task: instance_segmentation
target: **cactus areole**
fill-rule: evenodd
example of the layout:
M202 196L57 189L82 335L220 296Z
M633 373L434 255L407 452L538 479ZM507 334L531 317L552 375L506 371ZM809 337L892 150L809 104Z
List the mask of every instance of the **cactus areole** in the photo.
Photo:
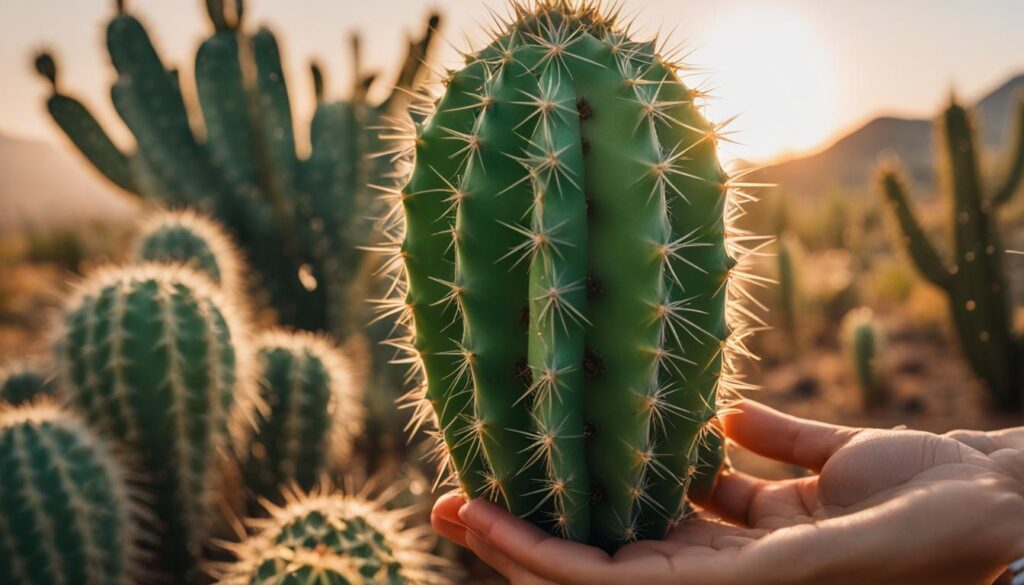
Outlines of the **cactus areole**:
M600 3L553 0L512 6L512 17L492 42L444 80L444 94L426 109L408 149L412 172L398 200L394 238L397 294L388 309L403 313L410 333L404 341L423 383L413 397L422 401L421 417L437 422L446 465L470 497L488 497L555 534L612 550L636 538L661 538L680 516L700 445L724 392L734 387L731 360L742 347L744 319L731 302L743 272L735 269L739 238L727 237L729 218L740 212L734 190L716 157L717 130L699 112L700 93L681 82L682 67L659 53L656 42L636 41Z

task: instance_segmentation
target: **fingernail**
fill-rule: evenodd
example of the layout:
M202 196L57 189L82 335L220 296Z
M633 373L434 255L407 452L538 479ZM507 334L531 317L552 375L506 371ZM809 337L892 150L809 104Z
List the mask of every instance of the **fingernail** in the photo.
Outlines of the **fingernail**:
M500 509L496 506L484 500L472 500L461 506L458 512L458 516L470 531L483 540L487 540L481 536L481 532L486 532L486 527L497 519L500 513Z

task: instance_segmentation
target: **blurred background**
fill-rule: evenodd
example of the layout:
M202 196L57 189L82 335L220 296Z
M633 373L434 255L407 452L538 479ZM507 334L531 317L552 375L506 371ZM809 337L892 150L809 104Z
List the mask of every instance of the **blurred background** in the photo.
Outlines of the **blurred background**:
M1024 254L1024 202L1019 178L1024 159L1024 34L1024 3L1014 0L975 2L916 0L717 1L641 0L623 2L638 36L659 35L663 49L684 62L683 79L709 96L704 112L712 122L724 122L721 158L758 201L749 205L740 227L775 238L757 259L754 270L766 283L753 291L765 328L748 344L759 359L744 365L751 396L793 413L846 424L889 427L900 424L939 432L959 427L992 428L1021 423L1020 396L1024 353ZM58 65L57 90L84 103L121 151L133 152L136 139L111 102L110 87L118 78L105 45L105 27L115 13L114 3L103 0L0 0L0 192L0 362L46 351L48 318L76 277L103 263L124 260L148 206L95 171L46 109L53 89L32 64L39 51L50 52ZM382 0L374 3L327 0L249 0L243 26L269 25L277 36L294 122L295 150L301 158L316 150L309 124L319 105L368 89L368 105L387 99L411 41L421 39L430 14L441 14L440 32L426 67L436 71L459 64L459 50L482 45L493 12L505 13L504 0ZM127 10L144 24L165 66L173 70L198 136L203 134L193 70L197 47L213 30L201 1L129 0ZM370 331L363 352L377 352L369 407L385 413L402 390L401 376L386 374L388 355L370 347L381 334ZM955 189L949 180L950 155L970 147L978 163L976 185ZM375 454L403 449L402 415L395 414L375 430ZM960 243L971 205L981 211L989 239ZM733 458L773 477L798 472L737 452ZM362 328L349 314L345 325L320 326L343 346ZM943 287L917 265L932 252L941 264ZM984 270L971 270L973 245L993 259ZM361 33L360 64L353 64L350 34ZM323 82L319 97L308 66L315 59ZM953 103L969 112L969 123L959 127ZM898 159L900 182L884 178ZM272 297L254 304L280 313ZM368 72L380 72L377 84L361 84Z

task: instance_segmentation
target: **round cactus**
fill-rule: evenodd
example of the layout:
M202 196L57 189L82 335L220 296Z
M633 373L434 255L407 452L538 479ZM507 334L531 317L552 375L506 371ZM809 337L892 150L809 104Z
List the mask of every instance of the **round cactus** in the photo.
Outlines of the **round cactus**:
M255 342L259 399L265 406L255 417L256 426L242 454L243 470L248 488L263 498L273 498L280 493L280 486L294 484L306 491L316 486L325 472L339 470L342 464L351 459L354 442L363 429L361 389L354 379L348 359L325 339L312 334L273 331L262 335ZM236 409L247 416L245 404Z
M444 94L425 107L426 117L407 132L411 176L395 200L396 295L387 310L402 311L411 335L401 340L424 379L422 417L436 417L448 459L468 495L490 497L556 534L613 549L634 538L661 538L682 512L685 488L694 470L696 447L725 392L736 386L731 357L744 352L745 322L754 318L737 304L737 284L752 278L736 267L745 240L727 227L742 200L719 163L716 150L719 129L699 114L700 93L681 82L678 68L650 42L636 41L599 3L545 0L513 5L513 16L489 46L467 58L465 67L444 79Z
M310 494L291 489L284 492L285 506L268 505L266 518L250 521L250 527L256 532L242 543L226 545L237 557L237 562L212 566L211 571L219 585L302 585L312 583L328 585L445 585L453 582L447 577L451 570L445 561L428 553L432 539L428 528L405 528L410 510L387 510L386 498L376 499L330 493L329 489L321 488Z
M109 446L74 416L45 401L19 407L0 407L0 512L0 582L21 585L124 585L135 583L140 574L140 516L136 498L125 478L125 473Z
M148 219L141 228L135 246L134 258L140 262L178 263L187 265L205 274L226 291L236 292L241 275L238 254L229 237L216 222L194 212L186 210L181 211L157 213Z
M89 278L65 304L62 329L54 346L66 400L95 427L123 442L137 455L150 476L154 509L160 521L160 569L184 583L193 572L212 525L220 456L227 453L228 413L237 399L254 400L240 395L249 387L238 379L248 369L238 362L245 357L244 332L230 305L207 278L182 266L143 265L138 267L108 269Z
M18 405L29 402L41 396L50 396L53 392L53 385L50 372L40 363L33 361L17 361L0 368L0 404L5 402L14 405Z

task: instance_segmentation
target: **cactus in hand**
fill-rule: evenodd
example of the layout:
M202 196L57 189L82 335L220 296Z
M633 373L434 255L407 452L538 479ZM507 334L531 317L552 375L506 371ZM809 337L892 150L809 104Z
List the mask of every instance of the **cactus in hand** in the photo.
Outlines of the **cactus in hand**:
M110 94L117 110L136 140L134 153L120 150L84 105L61 91L56 63L47 52L36 57L36 68L54 88L47 106L53 118L85 157L107 178L127 192L170 206L186 206L216 216L245 252L282 323L305 329L333 330L346 335L362 309L362 297L351 281L365 257L356 246L370 239L374 210L368 208L367 183L386 185L390 179L380 174L387 160L368 157L376 146L375 126L404 107L405 91L416 81L431 46L437 16L432 17L422 39L411 42L392 95L379 103L366 97L376 78L356 68L351 96L345 101L327 101L323 72L314 67L317 108L310 127L312 150L305 159L297 154L290 100L277 40L269 28L247 33L243 26L244 0L207 0L206 5L214 30L197 51L194 72L200 112L190 112L178 83L177 74L162 61L142 24L118 2L118 14L107 27L107 47L118 76ZM201 114L206 136L195 135L189 122Z
M852 311L842 320L841 335L861 392L864 409L872 409L884 403L887 398L886 389L879 362L885 343L885 337L880 325L875 320L871 308L861 307Z
M727 390L735 386L732 359L742 352L748 314L732 303L736 284L750 277L736 266L742 242L727 225L740 203L715 152L718 129L699 114L700 93L681 82L676 66L657 53L655 42L636 41L597 3L548 0L513 6L514 17L490 44L444 80L445 92L407 129L411 176L398 194L394 235L396 296L386 310L401 311L410 335L401 341L424 384L410 396L422 399L421 419L436 419L444 456L469 497L489 497L556 534L612 550L635 538L661 538L681 514L699 440Z
M160 571L183 583L193 574L212 525L221 454L227 454L228 413L236 400L255 400L243 394L247 387L239 378L248 370L239 362L246 356L242 325L235 316L231 305L205 277L186 268L144 265L138 267L109 268L87 279L74 296L66 301L59 335L53 347L66 401L97 429L121 441L137 456L149 475L154 511L159 520Z
M54 386L51 374L45 366L35 361L17 361L0 368L0 404L20 405L30 402L39 397L53 395Z
M207 276L223 290L233 293L238 292L239 282L242 277L239 257L232 242L217 223L191 211L157 213L148 219L140 228L135 245L134 259L142 263L151 262L187 265Z
M428 554L431 537L426 528L404 528L410 510L388 510L386 498L376 499L332 493L325 487L308 494L294 489L285 490L285 506L266 505L269 518L250 521L255 533L241 543L225 545L237 556L237 561L210 566L219 585L348 585L379 584L402 585L446 585L453 582L444 574L450 569L443 560Z
M126 473L108 444L76 417L45 401L17 407L0 406L0 513L0 582L14 585L127 585L142 577L141 516L137 497L126 480Z
M255 415L256 426L242 451L242 468L248 489L262 498L273 499L279 496L281 485L294 485L303 490L312 490L327 472L338 471L341 465L351 459L355 440L362 433L363 421L361 389L353 379L352 366L345 357L325 339L310 334L273 331L262 335L256 340L254 350L257 368L259 399L266 407ZM243 404L238 411L246 412Z
M947 179L950 189L950 229L954 239L945 255L936 248L912 210L907 188L899 170L892 165L882 170L880 182L901 231L905 248L922 277L945 293L962 350L971 368L987 385L992 394L995 406L1008 411L1019 412L1024 406L1024 339L1014 332L1009 288L1004 265L1004 250L997 227L996 212L1017 192L1024 177L1024 98L1019 105L1013 149L1010 154L1008 175L996 188L986 187L981 175L978 152L969 113L954 101L944 113L939 134L944 144Z

